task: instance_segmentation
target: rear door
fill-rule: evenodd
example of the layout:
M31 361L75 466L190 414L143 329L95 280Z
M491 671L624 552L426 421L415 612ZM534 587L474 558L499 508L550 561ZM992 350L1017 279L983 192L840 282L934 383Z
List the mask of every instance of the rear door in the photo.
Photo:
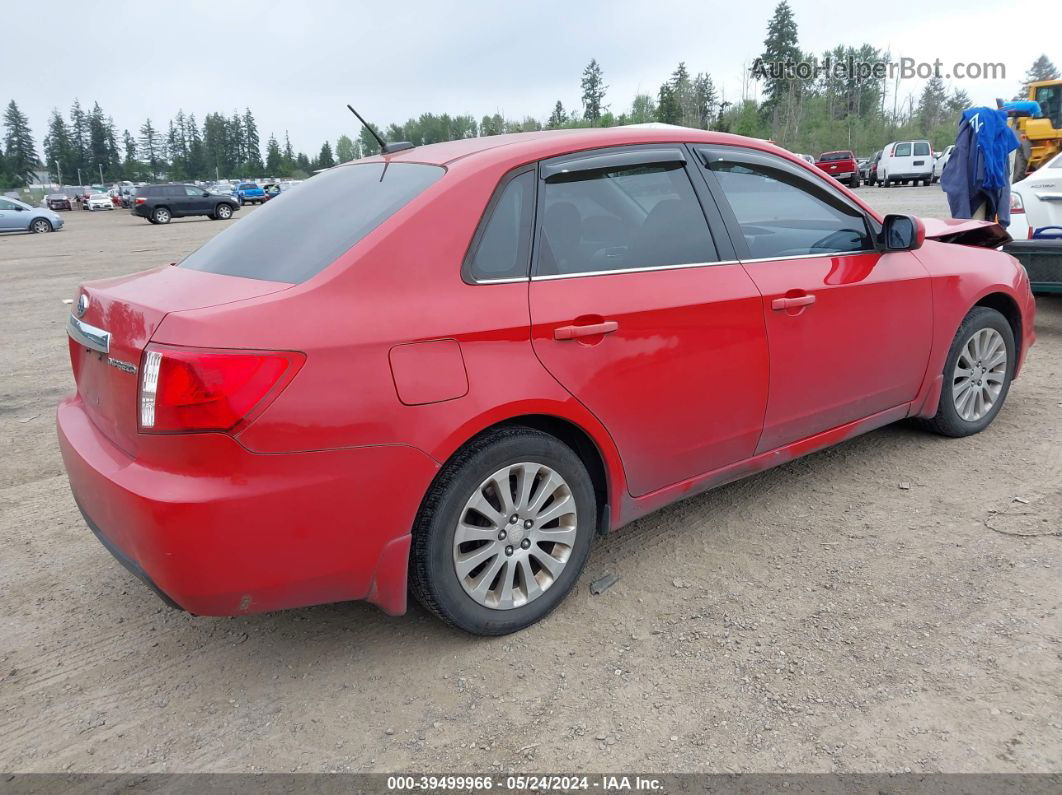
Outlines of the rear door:
M919 174L930 177L933 171L933 164L932 149L929 141L913 141L912 146L911 171L908 173Z
M907 403L915 398L927 369L932 328L931 288L927 272L912 252L878 252L873 245L874 222L828 182L775 155L736 147L698 148L705 177L715 192L744 266L762 294L762 311L770 348L770 396L757 452L763 452Z
M607 427L620 452L631 494L639 496L751 456L760 433L767 396L767 349L759 293L746 271L736 262L719 216L701 182L703 208L689 171L687 149L674 145L597 150L540 164L532 278L529 297L533 348L544 366Z

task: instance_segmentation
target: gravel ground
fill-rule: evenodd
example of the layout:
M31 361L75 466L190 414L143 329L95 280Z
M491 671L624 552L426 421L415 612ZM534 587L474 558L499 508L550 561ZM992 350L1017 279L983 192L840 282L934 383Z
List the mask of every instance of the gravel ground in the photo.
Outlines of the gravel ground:
M997 422L981 436L944 440L900 423L654 514L597 544L578 588L548 620L513 637L480 640L449 630L414 605L406 617L390 618L364 603L350 603L231 619L195 618L168 609L112 559L84 526L67 489L53 429L53 407L72 387L64 333L68 299L79 282L174 261L227 223L192 218L158 228L128 214L71 212L61 234L0 237L0 328L5 342L0 378L0 771L595 771L1059 771L1062 767L1062 579L1062 299L1040 299L1036 345ZM861 189L882 210L947 213L938 188ZM610 571L622 579L602 595L591 596L588 583Z

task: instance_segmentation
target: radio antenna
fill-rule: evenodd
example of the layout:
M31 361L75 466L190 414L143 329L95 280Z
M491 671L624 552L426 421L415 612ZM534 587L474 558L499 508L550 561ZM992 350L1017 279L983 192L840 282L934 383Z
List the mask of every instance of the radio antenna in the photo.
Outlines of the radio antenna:
M414 144L405 141L388 144L366 120L348 103L347 107L356 117L359 121L377 141L383 154L388 154L409 149L414 148Z

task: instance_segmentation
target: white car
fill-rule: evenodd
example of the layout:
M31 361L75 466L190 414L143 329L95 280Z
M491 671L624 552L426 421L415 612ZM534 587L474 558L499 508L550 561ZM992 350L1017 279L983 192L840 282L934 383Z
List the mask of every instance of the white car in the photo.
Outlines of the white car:
M1011 186L1011 224L1006 231L1016 240L1031 239L1038 230L1041 236L1062 236L1062 154L1058 154L1035 172Z
M106 193L95 193L90 196L87 202L87 207L89 211L102 210L114 210L114 205L111 196Z
M944 167L948 161L955 147L954 145L949 145L942 152L935 156L933 167L933 182L939 182L941 176L943 172Z
M877 172L879 182L886 187L896 184L910 182L916 186L920 180L925 185L929 185L933 179L934 161L931 144L928 140L891 142L882 151Z

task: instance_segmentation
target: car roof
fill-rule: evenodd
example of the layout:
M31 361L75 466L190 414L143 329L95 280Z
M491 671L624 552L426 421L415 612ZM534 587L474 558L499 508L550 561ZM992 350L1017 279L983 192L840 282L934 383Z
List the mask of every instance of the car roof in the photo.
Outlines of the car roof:
M791 153L767 141L729 134L669 125L631 125L611 128L582 128L506 134L463 139L414 147L390 154L372 156L355 162L406 162L448 166L460 160L475 161L479 164L533 161L576 151L603 147L659 143L717 143L759 148L793 157Z

